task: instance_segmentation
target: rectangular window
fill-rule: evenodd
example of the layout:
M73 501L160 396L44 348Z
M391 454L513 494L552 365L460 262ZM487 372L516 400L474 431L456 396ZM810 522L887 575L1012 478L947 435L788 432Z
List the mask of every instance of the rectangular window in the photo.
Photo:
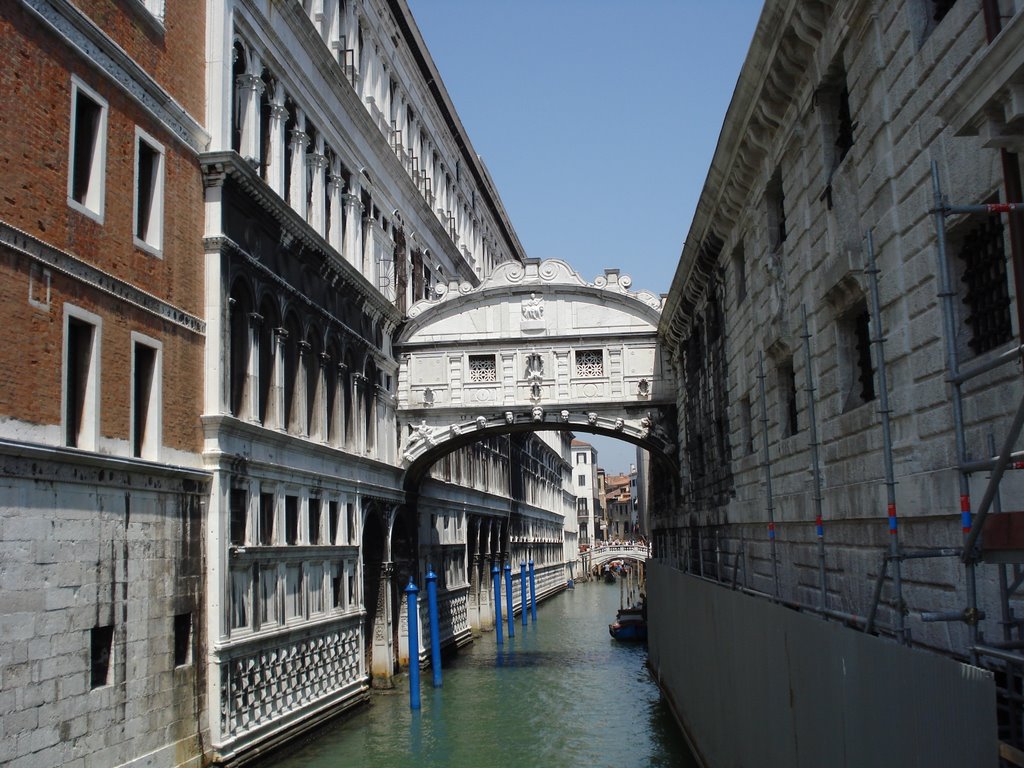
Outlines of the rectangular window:
M94 689L100 687L108 685L110 662L114 628L112 624L107 626L93 627L90 634L91 662L90 687Z
M317 498L310 498L308 502L308 540L310 544L315 545L320 543L321 537L321 500Z
M93 91L76 78L72 77L71 88L71 120L69 144L68 202L72 207L101 222L104 214L105 165L107 111L107 103Z
M230 619L229 624L231 629L243 628L249 626L250 602L250 591L252 576L252 568L248 566L240 568L232 568L230 572L231 597L230 606Z
M740 411L740 439L743 450L743 455L750 455L754 453L754 442L752 403L748 396L742 398L739 403Z
M246 536L248 524L248 495L246 489L236 488L231 488L229 500L230 516L230 544L236 546L244 546L246 542Z
M279 613L277 588L278 574L276 565L263 565L260 570L260 620L261 626L267 626L279 623Z
M777 168L768 183L765 193L766 209L770 250L774 252L781 248L787 237L786 219L781 171Z
M136 127L134 235L136 245L151 252L158 253L162 250L164 166L164 151L162 146L140 129Z
M99 341L100 317L66 304L65 309L64 390L65 442L67 446L90 449L96 448L98 424L99 390Z
M355 546L358 542L358 535L355 511L355 506L351 503L346 504L347 512L347 523L348 543Z
M582 487L586 485L586 476L582 474L578 476L577 481L577 485Z
M732 260L736 294L736 302L737 306L741 304L745 301L747 294L746 259L743 244L739 242L734 249L732 255Z
M323 578L323 566L318 564L309 566L308 578L310 597L310 613L315 614L322 613L324 609Z
M469 382L494 382L497 380L495 355L469 355Z
M332 575L331 579L332 585L332 593L333 607L337 609L345 609L345 575L344 564L340 562L332 563Z
M874 371L871 354L870 325L870 317L865 301L861 300L840 320L839 325L841 344L840 372L843 391L843 412L875 400Z
M577 512L585 515L589 511L587 498L577 498Z
M191 659L192 613L176 614L174 620L174 666L182 666L188 664Z
M290 495L285 496L285 543L292 546L298 542L298 497Z
M604 375L603 366L603 350L577 350L575 353L575 366L576 376L586 378L601 377Z
M133 333L132 357L133 375L132 398L132 448L134 456L158 461L161 438L161 389L160 342Z
M285 583L285 621L303 617L304 613L303 606L303 573L301 564L287 565Z
M330 501L328 505L329 509L330 538L328 543L332 545L338 544L338 536L340 519L339 518L339 502L335 501Z
M588 463L588 458L586 453L577 453L576 458L576 465L584 464L584 465Z
M797 389L794 366L792 356L779 362L778 369L779 405L781 412L780 422L782 427L784 437L795 435L799 430L798 424L797 401L796 395Z
M274 524L275 514L273 493L260 493L260 518L259 543L262 545L272 545L274 542Z

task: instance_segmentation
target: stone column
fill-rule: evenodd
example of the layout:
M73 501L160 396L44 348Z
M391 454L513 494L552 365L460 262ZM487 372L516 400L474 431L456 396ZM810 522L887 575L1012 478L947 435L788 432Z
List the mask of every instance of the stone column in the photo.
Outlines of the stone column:
M313 152L309 153L306 158L310 188L311 205L307 215L307 220L316 232L326 239L326 172L328 164L324 151L324 144L322 136L317 135Z
M328 409L332 407L328 399L328 377L331 373L331 356L323 352L318 355L317 380L312 423L311 438L324 443L330 442L327 427L329 423Z
M360 265L361 253L360 249L361 239L362 204L360 200L360 188L354 181L349 183L349 189L343 196L345 216L344 221L344 244L343 255L346 261L358 269Z
M268 128L268 156L266 160L266 182L274 192L284 199L286 190L285 167L285 141L284 128L287 118L287 111L284 105L284 90L279 83L271 97L271 104Z
M274 355L272 363L273 377L270 388L267 415L265 426L282 430L286 429L286 405L284 401L285 390L284 381L285 373L284 359L285 351L284 347L288 337L288 331L281 326L273 330Z
M260 159L260 99L265 87L260 75L261 67L258 57L254 52L249 51L247 72L236 77L236 105L240 135L239 154L252 165L258 166Z
M384 687L393 687L393 662L392 611L391 607L392 579L394 572L394 564L390 562L381 563L380 584L373 622L373 632L371 640L371 675L375 684Z
M262 326L263 318L260 314L253 312L249 314L249 353L247 364L245 391L239 415L247 414L248 421L259 422L259 368L260 346L260 331Z
M364 277L374 286L378 288L377 271L374 256L374 247L376 231L376 219L373 218L371 209L363 219L363 227L362 258L361 271Z
M339 363L333 372L336 377L335 388L336 393L332 407L334 412L333 422L334 426L333 433L327 436L328 442L335 447L344 447L345 443L346 425L344 414L344 404L346 396L345 377L347 366L343 363Z
M297 113L296 128L292 130L289 138L291 153L290 177L288 181L288 200L291 207L305 220L307 209L307 171L305 159L306 149L309 143L309 136L305 132L305 116L299 109Z
M288 432L304 437L308 437L308 367L311 362L311 345L304 340L297 341L297 359L293 392L293 400L289 417Z
M326 238L331 246L339 255L343 253L343 241L344 227L343 194L344 180L340 173L340 161L335 158L329 171L327 189L329 212L329 229Z

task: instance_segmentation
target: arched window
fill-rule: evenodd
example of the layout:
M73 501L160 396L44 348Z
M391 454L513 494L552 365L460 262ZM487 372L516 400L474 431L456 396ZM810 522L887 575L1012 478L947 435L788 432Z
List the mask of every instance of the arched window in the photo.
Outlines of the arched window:
M376 387L378 383L378 374L377 369L372 359L367 359L365 370L366 380L364 384L364 406L363 411L365 419L365 444L368 452L373 450L375 446L376 420Z
M326 404L324 383L324 372L322 368L320 337L319 329L313 326L307 331L306 340L307 346L304 359L306 394L306 434L315 439L322 439L325 435L324 431L326 416L325 410Z
M271 388L273 376L275 349L274 329L279 326L279 317L273 301L268 297L263 300L259 314L262 316L258 334L259 343L258 354L258 419L265 426L269 426L268 421L273 412L271 405Z
M231 86L232 95L231 148L239 153L241 149L241 96L238 88L239 78L245 75L247 70L247 55L244 45L240 40L235 40L233 47L232 78Z
M283 423L287 432L294 434L301 434L305 413L300 402L305 393L300 378L300 344L302 340L301 328L297 316L292 311L288 316L284 327L287 335L284 341L283 358L283 380L285 417Z
M341 401L342 394L339 390L339 367L340 359L337 346L333 341L328 343L326 366L324 372L324 395L326 406L326 423L324 427L324 439L331 445L339 445L343 439L339 428L342 424Z
M247 284L244 279L238 278L232 286L229 302L228 377L229 384L228 399L229 412L236 417L247 416L245 405L251 396L248 390L248 363L250 358L252 338L250 328L253 321L253 300Z

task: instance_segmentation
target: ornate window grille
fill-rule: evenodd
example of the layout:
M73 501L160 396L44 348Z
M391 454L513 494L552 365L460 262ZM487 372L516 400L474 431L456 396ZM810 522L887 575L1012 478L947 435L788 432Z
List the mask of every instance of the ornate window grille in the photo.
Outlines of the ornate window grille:
M998 216L992 216L985 219L967 232L962 241L958 254L964 265L962 280L965 288L962 300L969 312L965 320L971 331L970 348L979 355L1010 340L1012 335L1006 263L1003 240L1003 226Z
M494 355L469 355L469 381L474 383L485 382L497 382L496 362Z
M601 377L604 375L603 364L603 354L602 350L579 350L575 352L575 362L576 376L587 378Z

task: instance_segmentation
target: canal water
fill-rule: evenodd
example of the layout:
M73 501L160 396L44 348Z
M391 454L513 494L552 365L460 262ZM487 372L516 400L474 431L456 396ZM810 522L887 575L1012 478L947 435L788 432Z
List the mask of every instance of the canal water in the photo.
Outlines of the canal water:
M695 768L695 762L645 667L646 649L643 645L618 643L610 638L607 625L614 619L620 600L620 586L594 582L580 585L538 605L538 622L524 627L516 616L514 638L506 638L502 649L497 648L494 632L486 633L443 664L443 687L433 689L430 669L422 671L422 710L410 711L407 678L403 676L396 691L373 695L370 707L319 732L308 743L271 757L265 765L280 768L444 768L539 767L636 768L651 766Z

